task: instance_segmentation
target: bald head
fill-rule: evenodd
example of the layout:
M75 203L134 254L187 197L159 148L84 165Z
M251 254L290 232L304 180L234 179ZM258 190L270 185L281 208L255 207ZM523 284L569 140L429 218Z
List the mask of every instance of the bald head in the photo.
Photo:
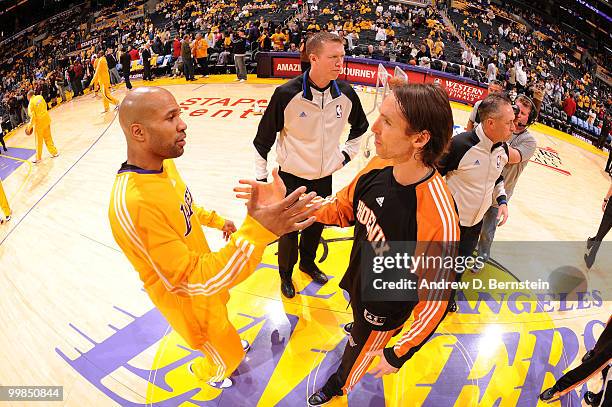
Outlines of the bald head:
M186 136L185 131L187 126L180 117L181 109L173 95L168 90L157 87L140 87L129 92L120 104L119 113L119 121L127 141L128 151L128 158L136 156L141 160L157 162L165 159L178 157L183 154Z
M137 124L146 125L149 119L161 114L162 109L166 108L176 103L174 96L166 89L158 87L139 87L128 93L121 103L119 109L119 122L126 137L130 135L132 131L131 128L133 124Z

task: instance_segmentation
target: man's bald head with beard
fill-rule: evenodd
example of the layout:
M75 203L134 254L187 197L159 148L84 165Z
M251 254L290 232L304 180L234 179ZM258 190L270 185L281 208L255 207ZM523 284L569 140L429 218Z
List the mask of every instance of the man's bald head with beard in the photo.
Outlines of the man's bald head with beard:
M128 151L128 163L144 169L159 170L164 159L180 157L184 153L186 123L180 118L181 109L173 95L168 90L157 87L141 87L130 91L121 103L119 110L119 121L127 141Z

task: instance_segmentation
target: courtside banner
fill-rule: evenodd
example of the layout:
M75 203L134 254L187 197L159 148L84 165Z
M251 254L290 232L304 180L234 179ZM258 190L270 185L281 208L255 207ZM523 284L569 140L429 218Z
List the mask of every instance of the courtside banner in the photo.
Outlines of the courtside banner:
M338 79L350 82L375 86L376 84L376 77L378 70L378 65L349 61L347 60ZM301 74L301 67L299 58L272 57L272 70L273 76L291 78ZM415 83L421 83L425 81L425 74L419 72L405 71L408 75L409 81ZM393 75L394 71L394 67L386 67L389 74Z
M448 94L449 99L460 102L473 105L477 101L485 98L488 92L486 88L481 87L462 82L457 81L447 78L426 75L424 83L435 83L444 87Z
M472 105L477 101L485 98L488 93L486 87L479 86L475 84L449 78L451 75L442 73L441 76L430 70L420 71L402 68L401 64L396 64L392 65L385 65L386 70L390 75L394 74L395 65L400 66L407 75L410 83L436 83L443 87L447 91L450 100ZM361 62L363 59L354 60L346 58L339 79L356 84L372 86L376 86L378 67L380 61L372 60L372 63L365 62ZM272 66L271 72L272 77L287 78L292 78L301 74L300 58L296 56L271 56Z
M275 77L291 78L297 76L301 74L301 70L300 59L297 57L290 58L280 57L272 57L272 75Z

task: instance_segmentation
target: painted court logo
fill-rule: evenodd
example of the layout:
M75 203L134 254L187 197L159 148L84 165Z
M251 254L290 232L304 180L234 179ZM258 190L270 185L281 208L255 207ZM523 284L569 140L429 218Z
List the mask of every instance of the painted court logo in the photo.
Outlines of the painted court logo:
M558 152L550 147L537 147L533 156L530 161L531 162L538 164L562 174L568 176L572 174L564 165Z
M115 306L113 311L128 316L129 322L120 328L108 324L112 332L106 339L95 339L79 328L87 322L73 322L67 328L81 335L92 346L72 348L64 343L55 349L59 357L109 399L121 406L253 406L258 405L305 406L305 395L323 385L323 381L335 370L349 338L342 332L342 325L349 321L343 292L336 285L346 267L352 244L352 230L324 229L319 262L322 269L331 271L330 282L324 286L308 281L298 292L303 304L312 306L307 314L292 306L278 307L278 302L249 294L256 291L264 297L273 297L278 294L277 284L260 284L278 276L276 245L267 248L256 276L243 281L243 291L233 291L228 310L232 322L242 337L251 341L252 347L247 358L232 377L235 386L222 391L199 383L187 368L201 353L188 348L184 341L172 330L156 307L139 315ZM505 302L486 293L479 293L477 300L468 302L459 291L459 312L447 317L439 330L406 364L397 374L378 379L367 373L349 395L349 406L482 406L505 405L528 407L536 405L538 394L579 361L584 349L591 349L604 325L603 321L587 317L579 330L553 324L546 311L529 302ZM564 399L562 406L577 406L588 386L584 385ZM479 275L511 278L489 263ZM384 323L373 309L364 316L373 324ZM591 302L591 309L601 314L603 304ZM508 321L513 323L482 324L483 320ZM561 301L556 310L572 309Z

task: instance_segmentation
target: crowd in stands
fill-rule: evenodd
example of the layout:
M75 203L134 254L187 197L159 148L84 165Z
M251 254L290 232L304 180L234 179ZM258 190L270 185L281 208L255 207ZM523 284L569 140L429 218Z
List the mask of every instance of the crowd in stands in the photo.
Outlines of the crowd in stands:
M145 46L151 54L152 73L145 80L155 75L184 76L191 81L198 74L238 72L238 80L245 80L247 70L254 71L257 51L300 52L309 33L323 30L336 33L344 40L347 55L386 61L395 61L446 72L486 83L492 80L503 81L511 95L525 93L531 96L544 116L555 109L566 114L563 120L569 124L574 116L589 124L594 135L612 105L610 87L593 79L592 67L574 60L571 48L581 39L545 22L539 16L515 8L501 9L494 6L450 9L447 2L440 2L440 9L379 0L298 0L285 2L236 0L206 1L164 0L157 3L154 13L133 15L129 18L110 18L123 15L116 5L99 10L68 11L46 23L47 38L34 44L31 39L41 33L36 31L17 40L0 44L0 55L7 56L0 63L0 111L7 130L27 120L25 93L31 88L39 92L51 103L82 95L90 85L97 51L103 50L116 73L111 72L112 82L119 82L124 63L130 61L132 74L142 71L142 51ZM129 9L134 10L143 5L134 2Z

